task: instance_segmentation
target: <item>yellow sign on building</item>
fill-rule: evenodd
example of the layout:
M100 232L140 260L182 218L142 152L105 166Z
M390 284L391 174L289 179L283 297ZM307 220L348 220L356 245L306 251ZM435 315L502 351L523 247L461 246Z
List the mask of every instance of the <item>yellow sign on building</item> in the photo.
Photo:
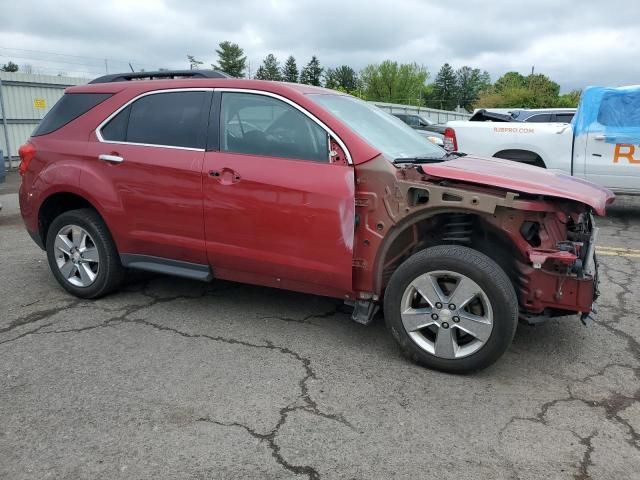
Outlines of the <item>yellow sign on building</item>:
M42 98L35 98L33 101L34 108L39 109L45 109L46 107L46 100Z

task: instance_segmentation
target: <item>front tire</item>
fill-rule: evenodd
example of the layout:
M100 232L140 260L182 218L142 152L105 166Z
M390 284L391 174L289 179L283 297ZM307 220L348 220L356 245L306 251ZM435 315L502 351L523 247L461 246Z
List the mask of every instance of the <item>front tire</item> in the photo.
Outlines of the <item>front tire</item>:
M97 298L105 295L118 288L124 278L124 273L115 244L107 227L99 215L93 209L78 209L65 212L54 219L48 229L46 247L48 262L53 275L63 288L75 296L82 298Z
M415 362L430 368L453 373L463 373L483 369L494 363L510 345L516 330L518 315L518 302L513 286L505 272L489 257L471 248L453 245L441 245L418 252L401 264L392 276L385 292L384 303L385 322L404 353Z

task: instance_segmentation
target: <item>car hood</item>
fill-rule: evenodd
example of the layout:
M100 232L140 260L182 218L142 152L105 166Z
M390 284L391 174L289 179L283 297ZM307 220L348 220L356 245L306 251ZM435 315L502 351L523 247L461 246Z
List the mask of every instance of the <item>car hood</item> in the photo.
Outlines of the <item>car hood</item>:
M467 155L462 157L440 163L420 165L426 174L436 177L493 186L516 192L549 196L577 201L591 206L598 215L604 215L607 205L613 203L615 196L610 190L587 181L561 173L508 160Z

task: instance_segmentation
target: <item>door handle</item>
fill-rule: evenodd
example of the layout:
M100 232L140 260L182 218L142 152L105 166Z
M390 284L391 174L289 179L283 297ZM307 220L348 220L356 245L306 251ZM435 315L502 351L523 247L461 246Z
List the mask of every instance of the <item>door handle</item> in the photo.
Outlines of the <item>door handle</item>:
M216 179L223 185L229 185L237 183L241 180L241 176L237 172L232 169L226 167L219 170L210 170L208 175Z
M106 162L113 163L122 163L124 160L124 158L118 155L108 154L99 154L98 159Z
M599 135L595 135L594 138L597 141L605 141L608 137L606 135L600 134Z

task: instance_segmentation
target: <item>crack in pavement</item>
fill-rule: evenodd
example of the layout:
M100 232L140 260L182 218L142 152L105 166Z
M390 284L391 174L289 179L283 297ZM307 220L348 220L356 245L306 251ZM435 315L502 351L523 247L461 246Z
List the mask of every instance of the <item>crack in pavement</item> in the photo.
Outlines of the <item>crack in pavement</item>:
M540 405L539 410L533 417L513 416L500 430L497 436L502 437L510 426L517 420L539 423L547 427L570 431L586 449L578 466L578 472L573 476L577 480L585 480L591 478L588 471L593 464L591 457L594 449L592 441L599 433L597 429L584 438L569 428L558 426L550 425L547 419L548 411L553 407L564 402L581 402L589 408L602 408L605 413L605 419L613 421L622 426L629 434L623 437L624 441L636 449L640 447L640 435L629 422L620 416L620 412L640 400L640 387L631 397L615 392L603 399L595 401L582 398L574 393L575 387L597 376L605 376L607 369L615 366L627 368L633 371L636 378L640 379L640 367L615 362L604 366L597 372L586 376L567 385L567 396L562 398L550 400ZM616 305L611 305L629 312L628 299L633 293L627 285L632 285L630 277L637 273L637 267L630 260L624 259L633 273L628 273L606 264L602 264L602 276L621 289L616 294ZM633 358L640 359L640 342L631 335L614 326L617 320L607 322L601 321L595 323L626 343L626 349ZM624 283L615 281L611 276L612 272L622 276Z
M74 308L83 302L80 298L72 301L63 306L33 312L23 317L20 317L10 322L8 326L0 329L0 334L6 333L22 326L37 322L51 316L53 316L63 311L68 308Z
M210 419L209 417L202 417L197 419L197 421L206 422L221 426L242 428L253 437L262 441L266 441L273 457L278 465L282 467L286 470L298 475L307 475L310 480L319 480L320 476L319 472L311 466L307 465L293 465L285 460L280 451L280 446L276 443L275 438L280 428L286 420L286 414L281 409L280 414L280 419L274 428L268 434L262 434L257 432L248 426L237 422L232 422L228 423Z
M588 436L580 439L580 443L586 447L585 452L581 461L578 468L578 473L574 475L574 480L588 480L592 478L588 473L588 468L593 465L591 458L594 448L592 444L592 439L597 433Z
M219 290L209 291L205 290L202 294L196 296L180 295L169 297L162 297L150 292L148 283L136 291L152 299L147 303L113 311L102 309L109 313L119 311L120 315L105 320L99 324L70 329L45 331L40 331L54 324L55 322L44 324L35 329L23 333L19 336L2 342L0 344L9 343L30 335L41 335L78 333L125 324L136 324L146 326L164 332L169 332L189 339L201 339L233 345L273 350L293 358L301 364L305 373L297 385L300 391L298 398L303 403L296 405L297 401L279 409L279 421L269 433L261 434L247 426L236 422L227 423L202 417L197 421L205 421L224 426L231 426L243 428L252 436L268 443L273 457L280 466L294 474L307 475L310 480L320 479L318 471L311 466L291 464L284 458L276 441L277 433L285 423L289 414L300 410L342 424L355 431L353 426L342 414L332 414L321 411L309 392L308 381L318 378L311 366L311 360L287 347L275 345L270 341L260 344L232 338L204 334L190 333L143 319L128 318L134 314L159 304L177 300L203 297L215 294ZM64 307L37 312L12 322L13 327L6 331L28 324L33 323L60 312L66 308L72 308L80 304L81 300L77 300ZM329 317L337 313L340 306L332 310L324 313L310 315L302 319ZM239 288L234 286L223 290Z
M334 309L323 313L313 314L307 315L301 319L296 319L296 318L273 315L259 317L260 320L277 320L285 322L306 324L316 326L322 326L309 320L314 319L319 319L328 318L338 314L347 314L344 310L344 305L340 303L335 306Z

